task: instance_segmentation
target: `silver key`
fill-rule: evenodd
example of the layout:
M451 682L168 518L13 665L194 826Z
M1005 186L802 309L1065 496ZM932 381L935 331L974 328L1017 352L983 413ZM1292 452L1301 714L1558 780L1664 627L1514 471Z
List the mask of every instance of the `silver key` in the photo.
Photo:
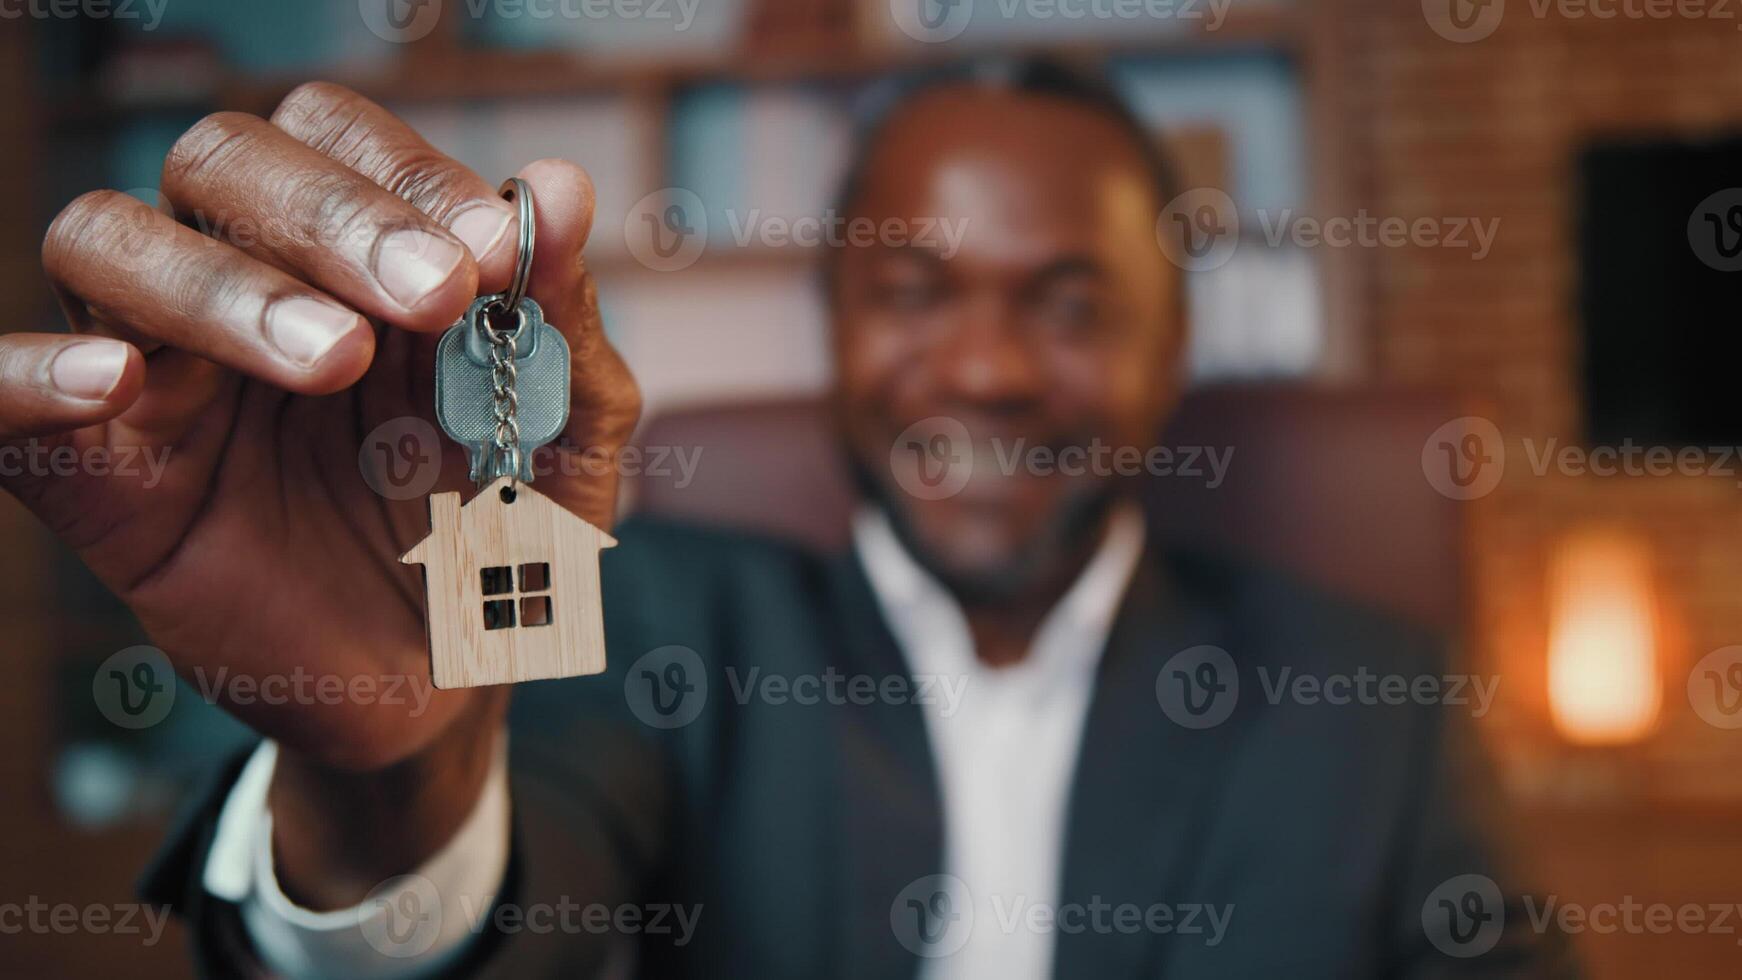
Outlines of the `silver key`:
M503 303L503 295L488 295L476 299L463 317L445 332L437 346L435 391L438 421L449 436L468 448L470 476L479 484L517 470L521 482L533 482L532 451L556 438L566 424L569 407L570 351L560 332L544 322L541 308L530 297L519 300L517 328L505 334L490 329L485 308ZM509 441L515 452L499 452L498 435L504 430L492 347L498 343L512 369L506 375L508 431L518 431Z

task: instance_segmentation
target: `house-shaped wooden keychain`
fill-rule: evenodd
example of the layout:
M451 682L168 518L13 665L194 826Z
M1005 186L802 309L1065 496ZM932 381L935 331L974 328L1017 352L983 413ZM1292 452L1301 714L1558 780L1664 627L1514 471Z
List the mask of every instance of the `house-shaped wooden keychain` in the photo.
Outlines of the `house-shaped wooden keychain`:
M523 484L505 476L490 482L462 506L458 492L436 493L429 498L432 532L399 559L403 564L423 564L433 684L444 689L600 673L606 662L600 594L599 551L617 544L614 538Z

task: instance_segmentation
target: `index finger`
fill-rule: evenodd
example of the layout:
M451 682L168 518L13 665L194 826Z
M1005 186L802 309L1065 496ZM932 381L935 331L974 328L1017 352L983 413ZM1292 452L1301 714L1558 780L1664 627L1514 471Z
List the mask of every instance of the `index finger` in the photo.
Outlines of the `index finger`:
M406 122L364 96L334 83L310 82L295 88L272 114L271 123L294 138L390 191L445 227L466 245L478 263L480 293L498 292L507 287L515 259L515 209L498 195L495 187L466 166L439 151Z

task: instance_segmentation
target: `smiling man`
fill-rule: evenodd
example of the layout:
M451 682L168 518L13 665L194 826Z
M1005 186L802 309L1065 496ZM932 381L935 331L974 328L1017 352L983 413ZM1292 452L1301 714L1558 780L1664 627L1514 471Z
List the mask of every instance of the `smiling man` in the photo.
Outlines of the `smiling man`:
M866 125L839 211L883 225L956 222L966 231L950 255L912 240L843 246L828 263L840 430L864 497L849 554L831 557L705 529L630 521L604 563L610 674L506 689L441 691L418 714L380 703L230 704L264 741L214 782L149 876L148 893L187 917L207 971L305 976L562 976L625 968L655 977L1402 977L1563 974L1563 944L1532 931L1481 814L1493 793L1456 708L1216 696L1273 674L1440 676L1438 645L1414 630L1253 569L1151 545L1129 479L1102 467L976 466L947 494L914 489L933 437L979 461L1015 443L1052 454L1149 445L1177 396L1184 331L1181 276L1157 244L1154 218L1175 189L1142 128L1099 81L1039 62L943 70L891 88ZM165 213L104 192L79 199L51 227L43 252L77 335L0 338L0 425L9 438L173 448L160 488L118 480L9 478L10 486L122 596L182 671L421 676L426 655L419 583L392 559L423 533L423 504L376 497L356 472L356 436L391 418L428 411L431 341L477 293L505 287L513 259L512 217L485 181L439 153L383 109L330 84L298 89L269 121L221 113L184 135L164 166ZM581 252L592 220L592 185L573 164L540 160L521 172L537 191L539 241L531 291L574 348L569 451L615 451L639 414L635 384L604 339ZM539 490L602 527L612 523L616 480L592 472L541 480ZM290 233L221 243L183 224L195 214L258 221ZM869 697L776 698L747 677L850 691ZM1157 700L1177 672L1194 682L1186 715Z

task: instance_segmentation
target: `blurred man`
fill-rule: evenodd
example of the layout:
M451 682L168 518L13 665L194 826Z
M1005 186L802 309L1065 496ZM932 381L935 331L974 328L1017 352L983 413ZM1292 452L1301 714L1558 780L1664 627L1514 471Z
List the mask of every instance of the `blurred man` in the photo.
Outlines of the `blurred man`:
M440 692L422 712L380 701L230 706L266 740L221 776L161 857L147 890L185 915L208 971L316 976L565 976L626 963L648 976L1007 978L1011 977L1551 975L1564 971L1560 944L1529 932L1478 812L1492 793L1455 713L1430 706L1332 706L1221 694L1263 672L1440 674L1437 645L1410 629L1248 568L1150 546L1128 482L1094 468L984 465L914 476L964 454L983 462L1015 445L1053 451L1149 446L1177 395L1184 333L1180 276L1158 247L1154 219L1174 190L1143 129L1099 82L1039 63L942 71L896 90L866 128L841 207L884 228L954 221L967 233L949 253L910 237L840 250L829 262L840 427L865 495L849 555L826 559L749 537L645 522L624 527L604 566L611 674L524 688ZM423 502L388 502L368 490L354 463L358 435L395 416L429 414L432 341L478 293L505 288L515 255L512 217L487 184L355 93L318 83L295 91L269 120L219 113L189 130L165 161L163 214L119 194L87 194L56 219L43 254L77 334L0 339L0 424L9 437L173 448L161 487L86 477L11 484L131 607L180 668L363 678L424 675L422 589L394 557L424 534ZM521 172L536 190L539 236L531 292L573 345L573 409L563 451L616 451L639 415L635 385L604 339L581 251L593 217L591 183L574 165L540 160ZM613 520L614 476L545 478L536 487L596 525ZM250 220L281 233L222 243L188 226ZM755 678L840 693L777 698ZM625 698L645 682L657 714Z

